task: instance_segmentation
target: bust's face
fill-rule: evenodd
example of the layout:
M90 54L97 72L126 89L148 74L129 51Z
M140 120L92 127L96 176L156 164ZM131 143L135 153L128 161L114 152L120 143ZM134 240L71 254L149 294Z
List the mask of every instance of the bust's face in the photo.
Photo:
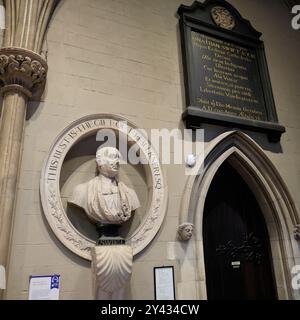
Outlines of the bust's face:
M119 152L116 148L103 148L97 156L97 161L100 173L112 178L113 177L114 177L118 174L120 165Z

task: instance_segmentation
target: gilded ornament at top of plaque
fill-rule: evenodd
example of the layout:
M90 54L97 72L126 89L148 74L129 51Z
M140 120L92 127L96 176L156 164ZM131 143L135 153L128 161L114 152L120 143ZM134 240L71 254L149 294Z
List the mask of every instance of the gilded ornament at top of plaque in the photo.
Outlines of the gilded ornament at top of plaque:
M211 13L212 18L216 25L217 25L225 29L231 30L232 29L235 27L235 22L234 18L230 12L226 9L223 7L217 6L212 8Z

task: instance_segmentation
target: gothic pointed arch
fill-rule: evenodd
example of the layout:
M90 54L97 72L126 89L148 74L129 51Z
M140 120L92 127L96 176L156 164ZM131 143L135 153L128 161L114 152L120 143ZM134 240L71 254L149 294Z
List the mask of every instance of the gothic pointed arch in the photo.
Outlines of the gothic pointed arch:
M290 271L295 263L295 258L299 255L299 251L294 232L299 224L299 218L295 204L285 184L278 171L262 149L256 142L243 132L237 131L230 131L222 134L209 143L205 151L205 156L202 165L201 171L195 176L191 176L188 181L186 187L185 197L182 202L182 209L179 224L187 223L191 223L195 226L193 239L196 243L195 255L200 269L204 271L203 252L202 225L204 207L206 196L215 175L221 165L227 160L235 170L236 169L246 182L255 196L262 210L267 225L271 243L277 290L279 298L291 298L295 293L291 287L291 276Z

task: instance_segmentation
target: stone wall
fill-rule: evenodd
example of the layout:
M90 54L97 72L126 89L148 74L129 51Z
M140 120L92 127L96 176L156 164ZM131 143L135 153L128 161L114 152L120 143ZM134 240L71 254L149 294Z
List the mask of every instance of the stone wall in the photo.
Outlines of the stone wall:
M124 116L143 128L182 128L181 114L185 104L184 95L179 32L176 11L182 0L65 0L58 6L44 44L44 53L47 57L49 68L47 87L41 103L32 102L29 106L26 126L19 187L17 195L14 231L12 238L7 295L7 299L28 299L29 275L61 274L61 299L92 299L92 288L90 263L77 257L60 243L50 229L43 215L39 195L39 180L43 163L52 142L60 131L71 122L87 114L107 112ZM280 123L288 130L283 136L280 144L270 144L263 135L246 132L262 146L281 174L299 208L300 170L300 129L299 88L300 78L299 43L300 31L293 31L290 26L291 15L282 2L269 0L230 0L231 4L235 6L245 18L251 20L254 27L263 33L276 106ZM168 212L160 232L151 244L135 258L131 283L127 291L127 299L154 299L153 266L173 265L175 270L177 298L204 298L205 287L198 285L203 277L203 270L197 270L194 255L194 242L185 244L175 241L180 211L180 205L185 185L184 165L165 165L169 194ZM226 128L205 126L205 139L207 143ZM183 3L189 5L193 1L187 0Z

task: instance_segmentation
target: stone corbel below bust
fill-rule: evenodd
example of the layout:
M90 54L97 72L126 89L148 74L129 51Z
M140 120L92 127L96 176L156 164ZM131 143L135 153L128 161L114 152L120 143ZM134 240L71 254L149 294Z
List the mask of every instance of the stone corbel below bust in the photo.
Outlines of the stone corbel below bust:
M181 224L180 224L178 228L178 236L179 240L183 241L187 241L190 240L193 234L194 225L192 223L186 222Z
M115 300L122 300L124 293L126 283L129 281L132 272L133 258L132 248L127 245L113 245L111 246L96 246L91 249L92 261L92 268L94 291L95 298L98 300L106 300L110 299Z
M31 99L37 99L41 96L45 86L46 81L47 69L48 69L46 61L38 54L26 49L14 47L0 48L0 67L1 93L4 93L8 91L16 91L21 92Z
M293 231L295 240L299 241L300 239L300 224L297 224L294 226L294 230Z

